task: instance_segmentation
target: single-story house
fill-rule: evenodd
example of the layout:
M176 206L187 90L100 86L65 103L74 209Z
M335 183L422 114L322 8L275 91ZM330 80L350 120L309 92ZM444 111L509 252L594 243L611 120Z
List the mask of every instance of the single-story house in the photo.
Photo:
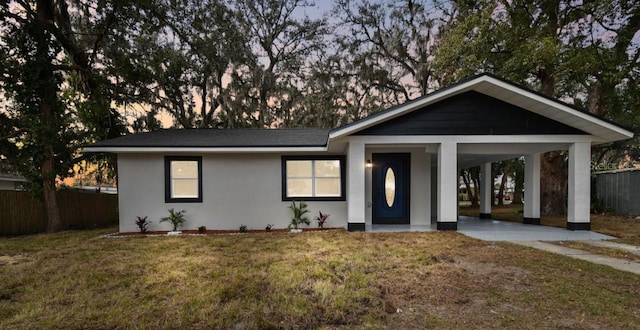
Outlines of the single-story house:
M23 177L18 175L6 173L0 173L0 190L22 191L26 189L27 180Z
M526 223L540 223L540 157L543 152L568 149L568 205L567 228L571 230L590 230L590 158L592 145L631 138L633 132L582 110L488 74L482 74L336 129L170 129L130 135L99 142L86 147L85 152L110 152L118 155L120 231L137 231L135 216L148 216L153 222L150 230L169 230L171 225L157 222L170 208L187 211L185 229L194 229L203 225L210 229L238 229L242 223L249 228L262 229L269 223L286 228L292 216L288 207L292 200L307 202L312 213L330 213L328 225L358 232L377 224L433 225L440 230L456 230L458 215L458 169L480 165L482 175L480 217L491 217L491 163L522 156L526 161L524 218Z

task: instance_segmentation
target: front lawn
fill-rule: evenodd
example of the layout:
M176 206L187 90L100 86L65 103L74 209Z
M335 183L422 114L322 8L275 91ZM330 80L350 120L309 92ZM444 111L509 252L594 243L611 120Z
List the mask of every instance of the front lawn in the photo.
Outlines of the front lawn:
M0 239L0 329L151 329L374 328L632 328L640 324L640 276L589 263L510 244L479 241L453 232L409 233L349 233L342 231L309 232L300 234L274 233L196 237L154 237L100 238L107 230L101 230Z

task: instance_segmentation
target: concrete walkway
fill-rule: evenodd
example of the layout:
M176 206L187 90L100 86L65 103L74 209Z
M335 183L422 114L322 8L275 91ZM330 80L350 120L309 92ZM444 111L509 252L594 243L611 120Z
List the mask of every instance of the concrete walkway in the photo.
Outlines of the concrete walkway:
M638 255L640 255L640 246L636 246L632 245L613 242L607 241L584 241L583 243L598 247L607 248L617 249L632 253Z
M603 265L606 265L615 269L629 272L640 275L640 263L596 254L581 250L575 249L538 241L512 241L512 243L558 254ZM590 244L594 241L584 242ZM618 243L608 242L609 243L617 244Z

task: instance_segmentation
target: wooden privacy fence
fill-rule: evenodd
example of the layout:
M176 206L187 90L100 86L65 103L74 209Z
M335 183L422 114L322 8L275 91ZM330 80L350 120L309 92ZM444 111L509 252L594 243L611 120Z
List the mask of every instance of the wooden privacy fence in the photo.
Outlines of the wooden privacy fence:
M592 177L595 185L592 189L592 194L595 198L592 197L592 203L600 203L605 210L613 211L617 214L634 215L640 215L640 168L631 168L602 172L594 173Z
M57 191L63 227L69 229L86 229L106 226L118 223L118 208L117 195L70 191ZM35 197L31 192L19 191L0 191L0 236L7 236L37 233L46 231L47 225L47 217L44 202Z

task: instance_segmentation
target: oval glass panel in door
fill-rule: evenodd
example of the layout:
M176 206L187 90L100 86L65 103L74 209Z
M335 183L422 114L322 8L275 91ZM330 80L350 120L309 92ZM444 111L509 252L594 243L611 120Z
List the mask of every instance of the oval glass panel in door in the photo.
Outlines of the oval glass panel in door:
M385 196L386 202L388 207L392 207L394 203L396 195L395 174L392 168L390 167L386 170L384 182L385 192Z

